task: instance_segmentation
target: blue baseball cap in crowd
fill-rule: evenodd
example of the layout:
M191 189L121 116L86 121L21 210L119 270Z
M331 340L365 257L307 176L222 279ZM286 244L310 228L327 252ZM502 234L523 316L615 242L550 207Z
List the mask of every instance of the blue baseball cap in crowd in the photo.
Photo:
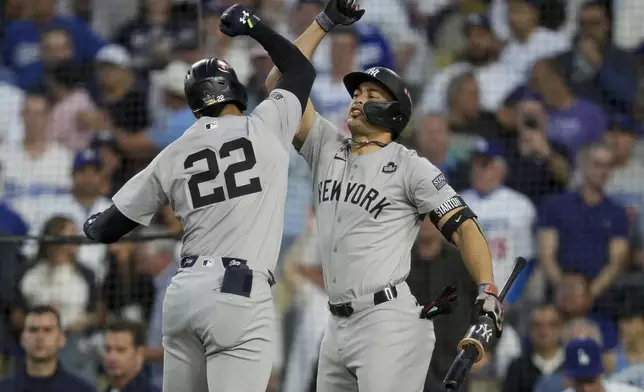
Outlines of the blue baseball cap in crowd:
M491 158L504 157L504 151L501 143L495 140L489 139L485 139L481 138L481 139L477 141L476 145L471 155L477 157Z
M565 353L564 370L566 375L573 379L591 379L600 375L604 372L602 361L602 349L599 343L592 339L585 338L572 340L565 346Z
M625 133L636 134L637 132L637 128L635 122L629 115L621 113L612 113L608 118L607 131L620 131Z
M103 162L98 152L92 149L84 149L76 154L73 164L73 171L75 172L82 169L87 166L91 165L101 169Z
M467 34L470 29L474 27L481 28L491 31L491 23L489 19L485 14L477 13L472 13L467 15L465 22L464 28L464 32Z

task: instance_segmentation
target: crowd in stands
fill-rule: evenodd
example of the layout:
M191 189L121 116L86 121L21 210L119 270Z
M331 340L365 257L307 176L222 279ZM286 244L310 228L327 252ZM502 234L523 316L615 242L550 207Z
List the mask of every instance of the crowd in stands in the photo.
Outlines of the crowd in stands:
M415 105L414 119L400 141L436 165L477 214L490 246L497 284L502 286L516 257L523 256L530 262L506 300L506 326L496 348L472 368L467 387L472 391L534 392L585 391L644 391L644 69L644 2L637 0L358 0L367 13L357 25L336 30L323 40L312 60L318 74L311 96L317 110L346 133L346 109L351 99L341 80L350 70L389 66L406 79ZM220 57L229 62L248 89L250 112L268 95L263 84L273 65L265 50L245 37L230 38L219 31L220 14L231 4L244 3L293 41L324 7L324 0L4 0L0 14L0 370L0 391L160 391L163 359L161 317L163 298L180 254L180 242L166 237L144 242L118 242L111 246L14 239L18 236L79 236L85 218L110 206L113 193L195 122L183 92L183 80L189 65L204 57ZM276 306L279 347L268 391L314 392L318 349L329 313L316 237L310 172L304 159L292 148L282 247L277 271ZM413 251L408 283L420 303L427 303L447 284L456 284L460 300L455 312L435 320L437 341L424 390L437 392L469 322L476 289L455 248L444 241L432 224L424 221ZM181 225L167 205L148 228L137 229L132 235L181 234Z

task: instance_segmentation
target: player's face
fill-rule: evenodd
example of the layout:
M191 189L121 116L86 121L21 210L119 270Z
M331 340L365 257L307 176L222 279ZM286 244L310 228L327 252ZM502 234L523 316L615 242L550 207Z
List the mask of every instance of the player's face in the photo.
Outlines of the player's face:
M352 134L366 134L373 133L374 126L368 123L364 115L363 106L367 101L371 101L382 102L391 101L393 98L382 86L374 82L364 82L354 91L351 103L350 102L348 113L347 125ZM379 128L377 132L381 132Z
M636 316L634 317L625 317L618 320L619 333L620 339L624 345L631 345L640 341L644 335L644 318L640 316Z
M21 336L21 343L27 355L32 361L43 362L51 360L56 357L58 350L64 345L65 341L64 337L57 323L56 315L50 313L45 313L41 314L29 314L25 320L25 326Z
M139 372L143 361L143 355L142 348L137 348L134 343L131 333L124 331L116 332L112 331L108 331L105 336L104 343L104 347L105 355L104 362L108 377L122 377L131 374L135 374Z

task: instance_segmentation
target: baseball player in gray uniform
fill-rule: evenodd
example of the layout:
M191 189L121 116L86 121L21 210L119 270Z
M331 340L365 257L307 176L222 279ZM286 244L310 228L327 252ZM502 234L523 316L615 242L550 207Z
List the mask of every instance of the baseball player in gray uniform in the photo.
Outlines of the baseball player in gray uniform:
M92 216L85 224L84 231L89 238L105 243L114 242L138 225L148 225L160 207L169 202L183 226L183 246L179 269L167 290L163 311L164 378L162 387L165 392L205 392L209 391L264 392L271 372L273 356L272 270L276 264L281 240L289 162L289 145L298 129L302 114L315 77L315 69L296 47L261 21L247 8L236 4L222 15L220 29L229 36L250 35L264 47L283 74L272 93L248 116L243 115L247 102L246 90L238 80L235 71L222 59L201 60L190 67L185 80L185 94L197 120L182 136L167 147L142 171L125 184L113 198L113 205L103 213Z
M479 286L479 295L473 311L487 313L494 319L497 336L502 332L503 308L498 299L487 242L476 220L476 216L449 185L441 172L427 160L394 141L407 125L412 113L412 100L402 79L390 69L378 67L345 75L344 84L353 98L347 111L347 124L352 136L345 138L335 126L316 113L310 100L293 143L312 168L316 214L325 284L329 298L330 320L321 345L318 368L317 392L359 391L364 392L422 391L435 341L432 322L424 319L432 317L441 303L420 307L405 282L410 270L410 252L422 219L429 218L448 240L458 247L473 278ZM336 25L347 25L359 20L364 12L353 0L346 5L331 1L313 23L294 43L309 59L323 37ZM279 71L275 68L266 80L267 87L273 87Z

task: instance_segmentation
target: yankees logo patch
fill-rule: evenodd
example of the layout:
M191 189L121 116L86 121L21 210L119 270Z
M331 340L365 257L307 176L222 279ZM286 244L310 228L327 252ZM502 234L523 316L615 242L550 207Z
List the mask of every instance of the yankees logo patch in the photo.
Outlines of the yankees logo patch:
M432 180L432 182L436 189L439 190L444 187L447 183L445 176L441 173Z

